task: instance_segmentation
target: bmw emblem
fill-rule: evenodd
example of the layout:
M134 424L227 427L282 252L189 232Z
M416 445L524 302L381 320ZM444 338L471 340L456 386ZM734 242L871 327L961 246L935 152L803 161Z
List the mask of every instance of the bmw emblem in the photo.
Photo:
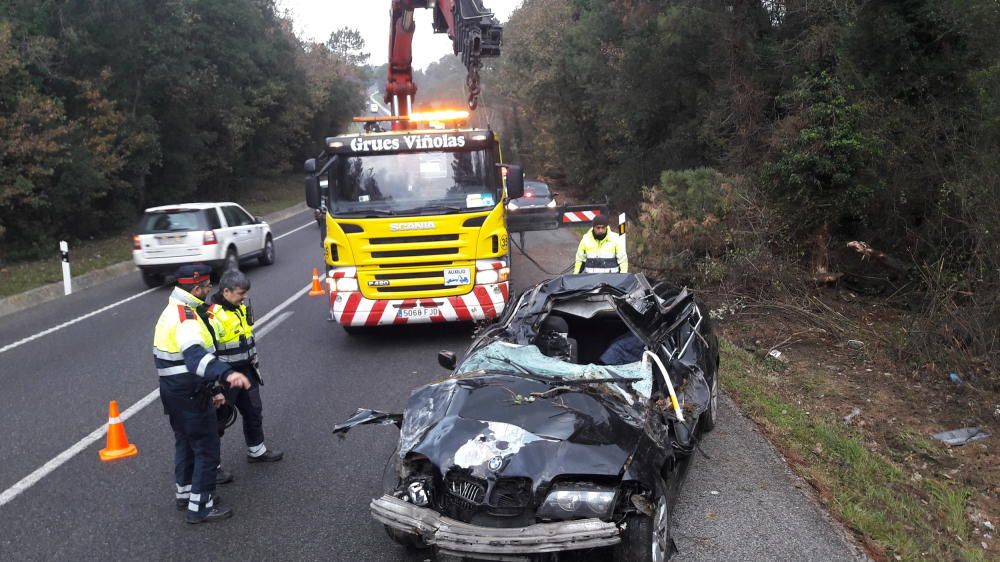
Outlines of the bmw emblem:
M493 456L488 462L488 468L493 472L499 471L503 464L503 458L500 456Z

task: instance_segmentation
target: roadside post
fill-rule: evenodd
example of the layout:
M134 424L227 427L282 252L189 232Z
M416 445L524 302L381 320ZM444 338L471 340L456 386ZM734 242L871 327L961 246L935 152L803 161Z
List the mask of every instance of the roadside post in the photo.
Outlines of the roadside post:
M620 243L622 248L627 251L626 236L626 219L627 221L626 213L623 212L619 214L618 220L619 224L618 226L620 238Z
M64 241L60 241L59 246L62 263L62 267L64 291L64 295L70 295L72 292L68 242Z

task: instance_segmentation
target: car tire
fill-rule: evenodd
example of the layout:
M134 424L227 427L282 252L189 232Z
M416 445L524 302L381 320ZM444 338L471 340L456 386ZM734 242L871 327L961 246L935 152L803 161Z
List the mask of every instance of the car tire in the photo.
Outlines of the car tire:
M239 266L240 262L238 254L235 248L230 247L227 252L222 265L221 272L224 273L231 270L239 270Z
M621 543L614 548L614 562L664 562L670 559L674 551L672 539L670 535L670 514L666 500L661 497L657 503L653 516L638 514L629 515L626 520L626 528L621 537Z
M710 395L709 408L701 416L699 424L703 432L711 432L715 427L717 422L718 410L718 397L719 393L718 380L718 371L713 375Z
M145 285L150 288L154 288L162 286L164 281L164 277L158 274L146 272L141 272L142 279Z
M272 265L275 261L275 254L274 243L272 238L269 234L266 238L262 254L258 259L259 265L266 266Z

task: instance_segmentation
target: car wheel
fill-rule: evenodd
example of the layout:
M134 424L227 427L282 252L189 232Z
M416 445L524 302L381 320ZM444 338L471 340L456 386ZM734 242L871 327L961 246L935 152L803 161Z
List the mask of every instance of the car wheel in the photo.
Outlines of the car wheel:
M273 264L275 260L275 253L274 244L271 236L269 234L266 238L262 254L258 259L259 264L263 266L268 266Z
M235 248L230 247L227 251L224 261L222 269L223 273L227 271L234 270L239 270L239 265L240 263L238 254Z
M704 432L710 432L715 428L718 414L718 396L719 392L718 385L718 372L716 372L712 379L709 407L701 416L700 424L701 428Z
M673 542L670 533L670 515L666 499L661 496L652 517L642 514L629 515L626 521L626 528L622 535L621 543L614 550L614 562L666 562L674 552Z
M164 277L161 275L145 272L141 272L142 278L144 283L147 287L152 288L160 287L164 281Z

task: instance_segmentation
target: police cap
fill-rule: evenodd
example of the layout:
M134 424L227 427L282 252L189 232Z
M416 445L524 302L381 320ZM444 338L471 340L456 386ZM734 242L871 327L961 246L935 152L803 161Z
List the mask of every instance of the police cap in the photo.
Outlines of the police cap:
M609 226L609 220L607 216L603 214L599 214L594 217L592 224L594 226Z
M210 283L211 268L203 264L188 264L179 267L175 273L175 278L178 285L191 287Z

